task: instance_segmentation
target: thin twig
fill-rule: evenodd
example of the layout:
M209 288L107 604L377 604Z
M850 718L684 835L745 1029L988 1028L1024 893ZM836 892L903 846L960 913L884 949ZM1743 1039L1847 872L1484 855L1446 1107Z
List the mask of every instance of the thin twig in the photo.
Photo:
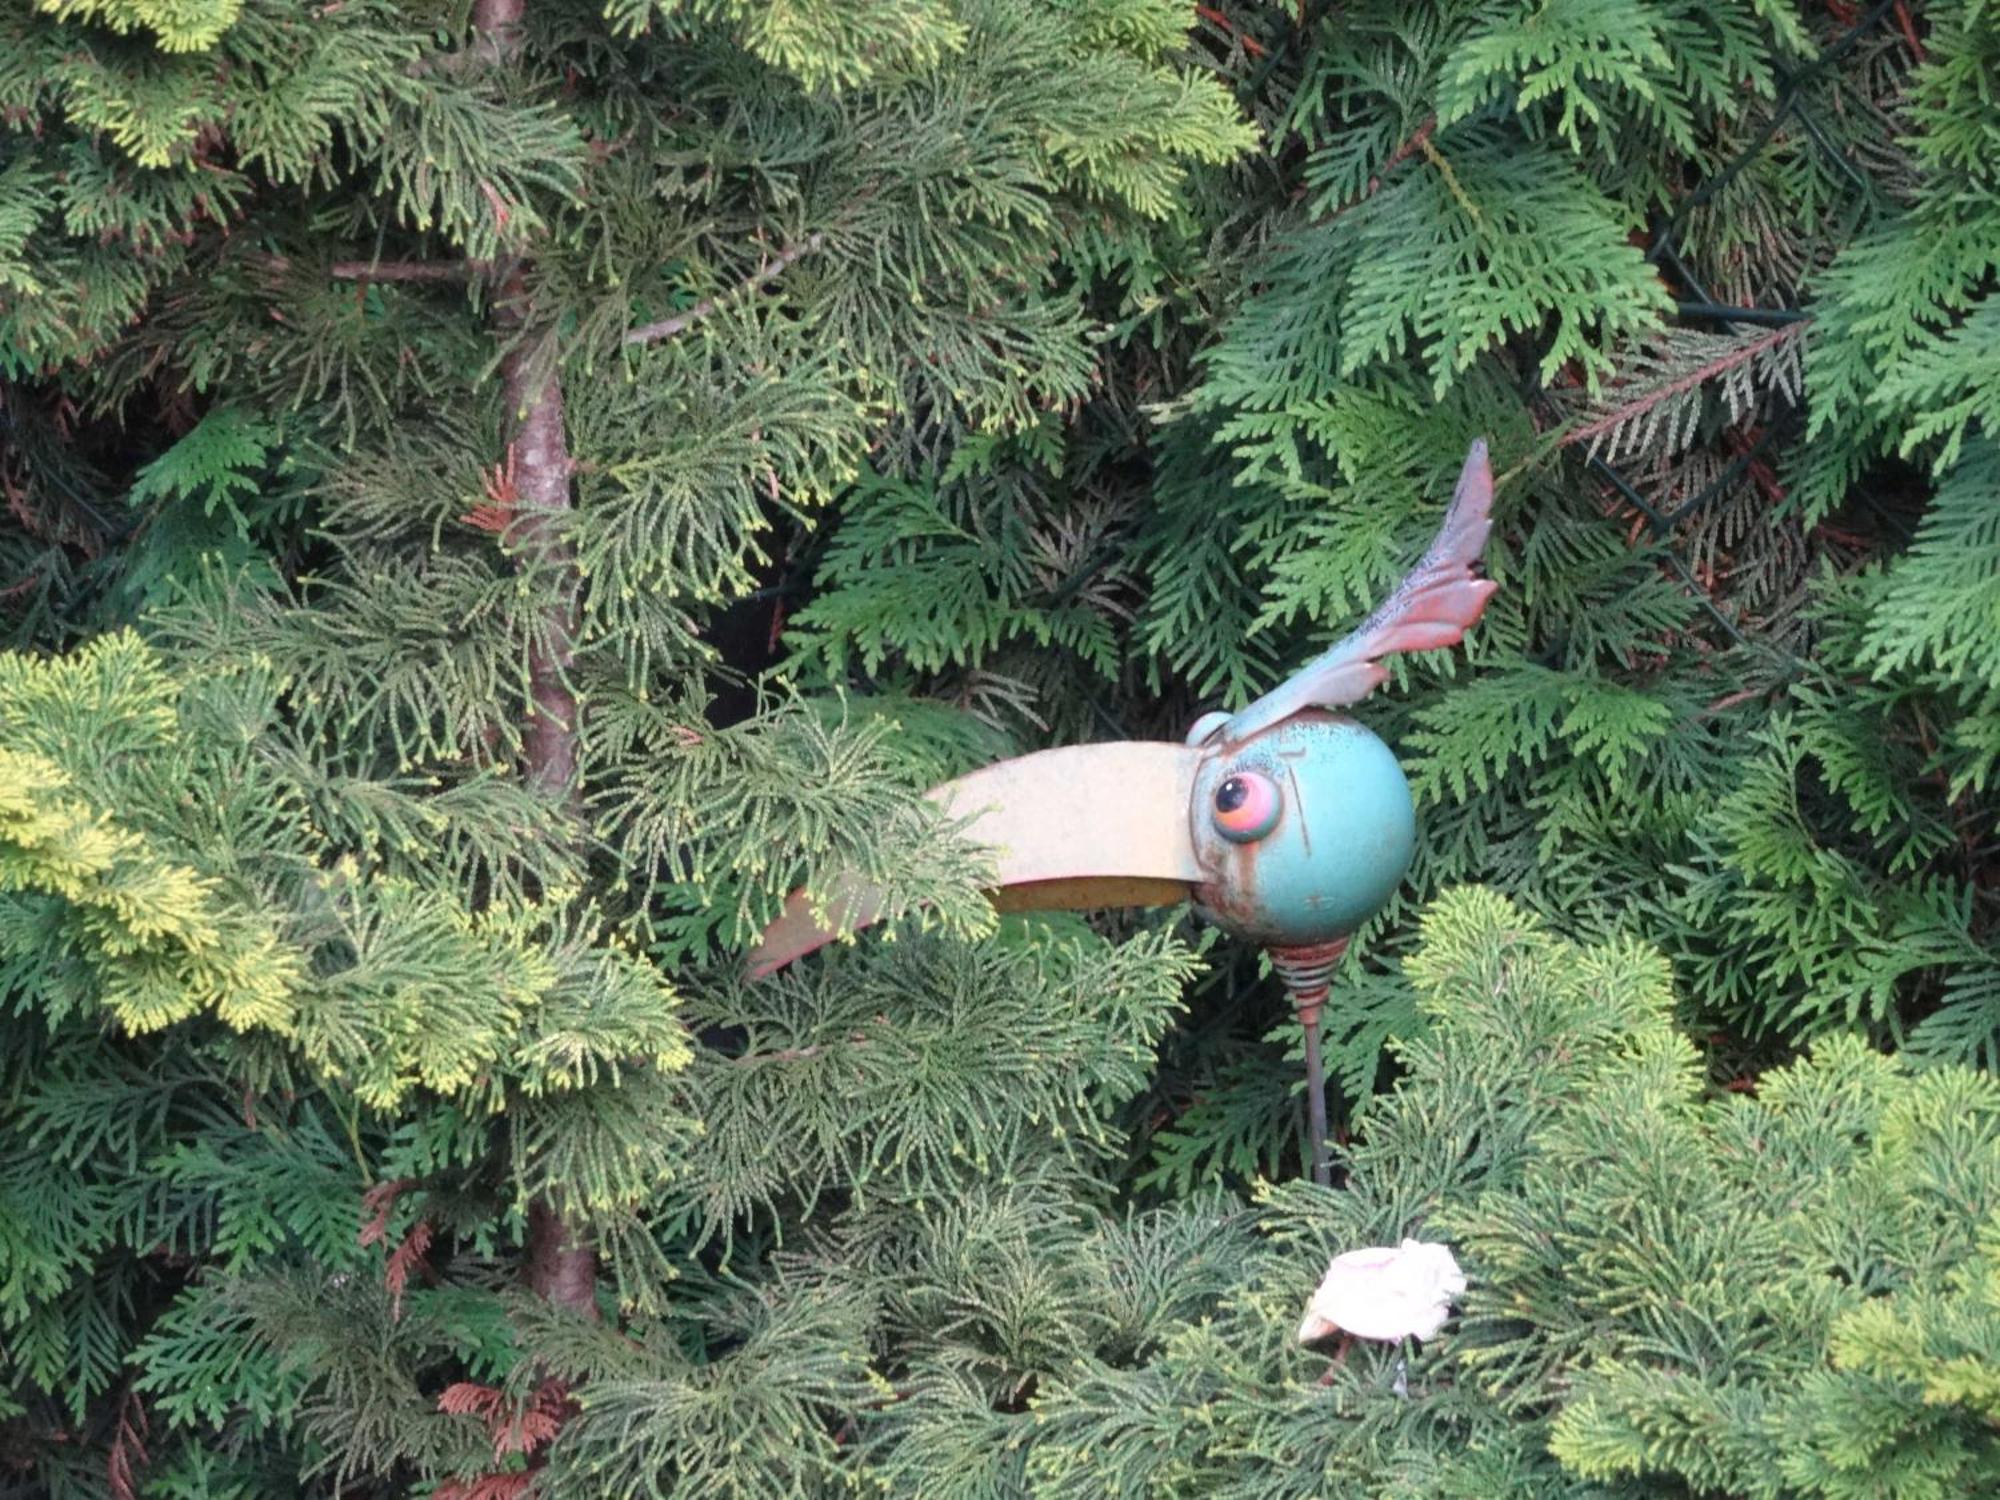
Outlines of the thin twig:
M724 293L704 299L681 314L630 330L622 341L628 345L646 345L676 336L710 316L726 303L751 292L771 281L799 259L821 248L824 242L824 234L816 232L797 244L782 251L737 286Z
M1860 192L1866 194L1871 186L1866 175L1838 149L1814 114L1802 104L1794 104L1794 114L1825 160Z
M1721 609L1706 588L1701 585L1666 537L1671 526L1689 512L1686 505L1669 516L1661 516L1620 473L1594 455L1587 462L1587 468L1609 483L1630 504L1644 515L1664 559L1695 600L1739 647L1752 651L1761 649L1781 658L1795 668L1805 665L1795 654L1770 642L1752 642Z
M1433 143L1429 131L1421 131L1413 140L1429 162L1437 169L1454 199L1470 218L1476 222L1483 217L1479 207L1462 188L1449 162Z
M1728 466L1699 492L1665 517L1666 524L1670 527L1699 512L1728 489L1740 475L1750 468L1775 439L1778 429L1775 423L1765 428L1754 441L1741 448Z
M1294 42L1306 42L1332 5L1333 0L1317 0L1309 7L1301 0L1297 22L1276 37L1256 70L1238 87L1238 98L1247 100L1255 98Z
M1671 527L1671 522L1651 505L1625 477L1600 458L1593 455L1587 459L1587 468L1612 486L1625 501L1646 519L1655 538L1663 536Z
M1634 419L1638 415L1700 386L1717 375L1747 363L1800 333L1799 322L1786 322L1768 333L1747 342L1665 384L1646 391L1636 399L1572 430L1563 440L1563 446L1596 439Z
M817 1058L826 1052L828 1044L817 1043L803 1046L778 1049L766 1052L746 1053L726 1060L732 1066L745 1067L773 1063L805 1061ZM865 1035L857 1034L845 1039L847 1045L857 1049L869 1047L869 1040Z
M1657 261L1677 276L1699 305L1715 305L1715 298L1682 259L1674 245L1669 240L1656 238L1653 254ZM1732 322L1717 316L1714 320L1718 329L1724 332L1734 332Z
M1893 10L1916 62L1922 65L1927 59L1927 53L1917 35L1911 13L1904 0L1895 0Z
M333 263L328 272L336 279L372 282L455 282L482 276L491 268L489 262L461 260L450 262L407 261L345 261Z
M1414 154L1427 148L1437 124L1436 114L1430 114L1416 128L1389 156L1356 197L1336 207L1333 211L1317 222L1320 226L1328 223L1374 196L1380 189L1389 173Z
M1196 4L1196 14L1212 22L1226 33L1234 37L1248 55L1259 58L1266 56L1269 49L1263 44L1237 28L1223 13L1205 5Z
M1770 689L1763 687L1754 687L1740 690L1717 698L1692 715L1693 720L1699 721L1715 716L1727 710L1765 695Z

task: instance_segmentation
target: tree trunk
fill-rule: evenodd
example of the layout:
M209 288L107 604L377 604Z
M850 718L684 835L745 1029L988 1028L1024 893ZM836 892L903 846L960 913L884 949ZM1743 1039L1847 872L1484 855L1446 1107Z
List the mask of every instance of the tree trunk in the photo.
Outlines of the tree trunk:
M526 1278L531 1290L542 1299L588 1317L596 1318L595 1288L597 1265L595 1248L569 1227L548 1199L542 1198L532 1202L529 1209Z
M523 566L544 580L548 591L529 651L529 702L523 732L523 769L530 782L554 797L566 797L575 791L577 704L567 676L578 624L579 586L572 557L560 534L561 520L570 509L570 461L566 442L560 377L553 370L539 383L532 378L530 351L519 347L509 353L502 368L509 419L514 423L510 453L517 507L515 520L506 533ZM527 1277L536 1295L588 1316L595 1316L596 1251L565 1223L555 1205L544 1197L530 1204ZM503 337L508 336L509 310L495 313ZM517 276L501 292L509 299L520 290Z
M567 447L560 376L553 369L539 382L534 378L532 350L519 345L506 355L502 368L504 396L512 426L509 455L515 510L503 534L524 568L545 582L548 598L528 653L530 701L523 730L524 770L536 788L561 799L574 791L578 708L568 678L579 621L579 582L571 553L560 531L571 506L571 462ZM495 320L502 337L511 337L518 326L522 279L517 271L500 288Z
M567 677L579 623L580 581L560 530L572 504L561 378L553 363L537 379L531 330L525 329L525 278L518 266L494 269L494 322L497 335L513 343L501 366L507 420L510 424L507 472L511 475L513 514L501 532L525 569L545 583L547 596L528 651L529 699L523 731L524 772L531 783L553 796L566 798L575 792L578 707ZM596 1252L581 1233L565 1223L557 1205L544 1196L529 1206L526 1279L537 1296L586 1316L595 1317ZM473 16L484 50L498 62L518 49L525 0L476 0Z

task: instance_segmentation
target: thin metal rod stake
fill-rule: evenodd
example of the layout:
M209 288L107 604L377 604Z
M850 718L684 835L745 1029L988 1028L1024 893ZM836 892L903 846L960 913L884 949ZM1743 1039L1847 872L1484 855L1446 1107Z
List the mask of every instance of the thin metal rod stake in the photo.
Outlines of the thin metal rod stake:
M1323 944L1300 947L1275 947L1268 949L1273 965L1283 979L1304 1031L1307 1080L1307 1106L1311 1169L1314 1182L1321 1186L1331 1186L1324 1069L1321 1047L1322 1013L1334 972L1348 947L1346 938Z
M1322 1019L1319 1007L1313 1007L1309 1015L1301 1014L1304 1031L1307 1080L1307 1104L1313 1181L1323 1187L1331 1186L1327 1141L1328 1130L1321 1042Z

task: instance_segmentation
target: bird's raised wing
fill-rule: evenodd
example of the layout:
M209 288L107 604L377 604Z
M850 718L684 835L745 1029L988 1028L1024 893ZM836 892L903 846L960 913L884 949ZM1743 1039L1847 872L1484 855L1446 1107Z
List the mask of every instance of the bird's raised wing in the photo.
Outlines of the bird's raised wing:
M1362 625L1306 667L1221 725L1216 737L1225 744L1240 741L1308 707L1334 708L1359 701L1387 677L1380 659L1392 653L1435 649L1456 644L1479 617L1497 584L1474 573L1491 528L1492 478L1486 443L1478 439L1467 454L1446 519L1420 563Z

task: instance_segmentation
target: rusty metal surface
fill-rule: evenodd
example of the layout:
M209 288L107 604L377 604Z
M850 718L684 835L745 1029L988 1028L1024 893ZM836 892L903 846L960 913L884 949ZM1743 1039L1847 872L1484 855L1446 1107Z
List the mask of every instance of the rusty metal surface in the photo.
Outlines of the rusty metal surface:
M1317 1024L1320 1012L1329 994L1332 978L1349 946L1349 938L1343 937L1325 943L1296 947L1274 947L1267 950L1301 1021L1309 1027Z
M1111 877L1097 876L1036 881L1001 887L989 893L995 908L1003 912L1041 910L1098 910L1120 907L1147 907L1173 905L1190 899L1190 887L1185 881L1142 877Z

